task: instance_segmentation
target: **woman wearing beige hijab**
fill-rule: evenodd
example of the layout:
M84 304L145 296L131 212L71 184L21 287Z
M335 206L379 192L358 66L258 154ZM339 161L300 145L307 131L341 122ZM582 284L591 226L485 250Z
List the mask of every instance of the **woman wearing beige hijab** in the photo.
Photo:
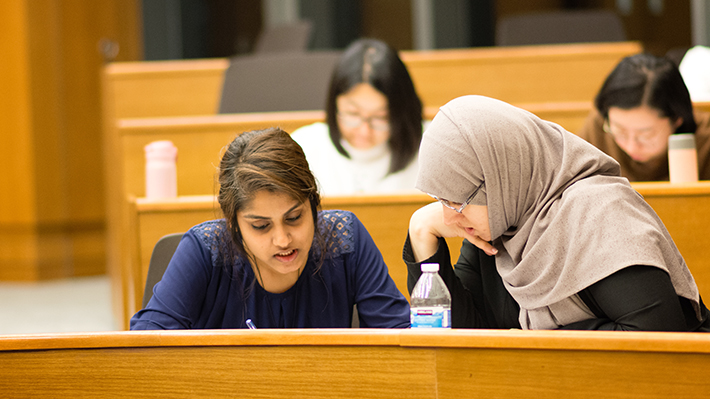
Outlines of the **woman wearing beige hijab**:
M702 302L692 275L661 221L650 207L619 173L618 163L588 143L553 123L541 120L531 113L494 99L478 96L466 96L451 101L441 109L424 135L420 149L417 188L440 201L423 207L412 216L403 256L408 265L410 291L420 274L420 263L440 263L440 273L452 295L452 327L466 328L581 329L683 331L710 331L709 312ZM445 237L465 237L455 269L451 265Z

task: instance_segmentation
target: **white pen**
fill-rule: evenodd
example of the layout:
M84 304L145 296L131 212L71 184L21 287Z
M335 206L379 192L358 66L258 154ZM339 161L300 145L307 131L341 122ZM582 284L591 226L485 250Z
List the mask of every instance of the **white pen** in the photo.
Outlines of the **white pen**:
M246 319L245 323L248 327L250 329L256 329L256 327L252 320L250 319Z

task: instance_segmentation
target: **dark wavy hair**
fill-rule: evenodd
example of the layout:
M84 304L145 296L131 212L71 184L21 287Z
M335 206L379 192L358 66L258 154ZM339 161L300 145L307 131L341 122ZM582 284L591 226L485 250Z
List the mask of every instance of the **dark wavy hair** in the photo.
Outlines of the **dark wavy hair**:
M221 160L218 180L219 184L218 201L226 221L227 229L230 234L236 253L228 256L248 257L237 221L237 213L253 200L256 193L262 190L274 193L285 193L301 203L310 202L315 230L314 244L318 249L315 254L321 255L317 262L318 269L321 265L326 242L318 227L318 212L320 208L320 197L315 179L310 169L302 149L286 132L278 128L267 129L245 132L234 139L227 147ZM228 261L224 267L232 267ZM309 256L314 255L312 250Z
M630 109L644 105L657 110L664 116L675 122L682 117L683 123L676 129L676 133L688 133L695 132L697 127L693 114L693 108L688 90L676 65L669 59L643 53L623 58L606 79L595 99L595 106L604 118L608 120L608 112L611 107Z
M337 122L337 97L361 83L367 83L384 95L388 100L390 131L389 147L392 153L389 174L403 170L417 154L422 136L422 105L406 67L398 56L396 51L382 41L371 39L360 39L348 46L340 58L332 75L326 107L326 118L332 142L340 153L347 158L349 155L340 142L342 136Z

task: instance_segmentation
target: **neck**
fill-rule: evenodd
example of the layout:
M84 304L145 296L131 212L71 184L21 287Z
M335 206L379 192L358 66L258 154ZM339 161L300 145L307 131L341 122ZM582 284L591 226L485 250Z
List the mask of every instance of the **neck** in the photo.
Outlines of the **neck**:
M273 273L267 270L267 268L261 268L254 262L250 262L253 271L259 284L265 291L276 294L285 292L296 284L303 268L299 268L297 271L285 275Z

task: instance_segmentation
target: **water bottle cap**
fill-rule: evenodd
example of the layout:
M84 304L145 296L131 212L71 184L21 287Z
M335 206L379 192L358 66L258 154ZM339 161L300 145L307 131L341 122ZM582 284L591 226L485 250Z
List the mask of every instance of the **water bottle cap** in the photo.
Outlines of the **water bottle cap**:
M679 133L675 134L671 134L669 137L669 150L680 149L695 149L695 135L692 133Z
M439 264L435 263L425 263L421 264L421 271L424 272L438 272L439 268Z
M177 149L171 141L167 140L161 140L159 141L155 141L148 144L144 147L145 153L147 158L156 159L172 159L176 158L177 154Z

